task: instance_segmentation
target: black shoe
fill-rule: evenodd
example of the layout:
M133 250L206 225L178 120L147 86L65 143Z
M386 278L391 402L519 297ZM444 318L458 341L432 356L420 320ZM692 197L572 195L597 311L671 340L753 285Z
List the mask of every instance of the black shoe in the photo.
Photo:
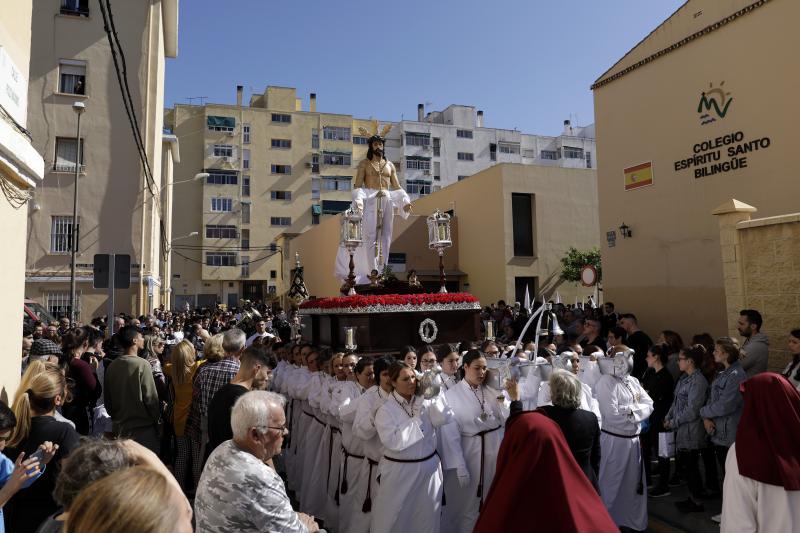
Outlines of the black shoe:
M676 507L682 512L686 513L697 512L703 512L705 509L703 505L697 503L693 500L691 498L687 498L686 500L675 502Z
M658 498L667 496L671 495L671 491L666 487L656 487L649 492L649 496L653 498Z
M719 490L712 490L708 489L710 490L705 490L698 494L698 498L705 500L712 500L721 498L722 494Z
M668 486L673 487L675 487L683 485L683 481L678 477L677 476L673 476L668 482Z

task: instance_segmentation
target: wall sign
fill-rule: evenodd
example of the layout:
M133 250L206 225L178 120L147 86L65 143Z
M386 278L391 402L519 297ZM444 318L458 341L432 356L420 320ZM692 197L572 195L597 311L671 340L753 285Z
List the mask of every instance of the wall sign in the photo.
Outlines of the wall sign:
M771 146L771 139L767 137L747 138L742 131L736 131L716 138L704 140L694 144L692 148L692 154L683 159L674 162L674 168L676 172L694 168L694 178L700 178L720 173L724 173L748 167L749 160L746 154L757 151L766 149Z
M652 162L648 162L623 169L624 177L624 189L627 191L654 184L653 183L653 175Z

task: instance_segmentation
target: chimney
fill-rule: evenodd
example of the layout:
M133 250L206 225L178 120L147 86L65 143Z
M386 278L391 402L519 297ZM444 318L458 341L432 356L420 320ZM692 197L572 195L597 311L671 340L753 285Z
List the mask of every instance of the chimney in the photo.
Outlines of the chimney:
M484 113L482 110L478 110L480 111L477 111L477 118L476 125L479 129L484 127Z
M417 107L418 115L418 121L423 123L424 119L424 104L418 104L418 109Z
M242 107L243 93L243 86L239 85L237 85L236 92L236 103L238 107Z
M564 135L572 135L573 131L571 125L571 120L567 119L565 120L564 121Z
M310 93L309 110L309 112L316 112L316 93Z

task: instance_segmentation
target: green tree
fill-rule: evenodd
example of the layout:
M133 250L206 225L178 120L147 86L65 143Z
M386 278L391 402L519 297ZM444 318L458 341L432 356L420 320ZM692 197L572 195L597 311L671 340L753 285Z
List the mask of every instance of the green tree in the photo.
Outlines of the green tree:
M580 272L585 265L591 265L596 269L598 276L598 282L602 279L601 258L599 248L595 248L585 251L579 250L570 246L565 256L561 258L562 269L561 278L570 282L581 282Z

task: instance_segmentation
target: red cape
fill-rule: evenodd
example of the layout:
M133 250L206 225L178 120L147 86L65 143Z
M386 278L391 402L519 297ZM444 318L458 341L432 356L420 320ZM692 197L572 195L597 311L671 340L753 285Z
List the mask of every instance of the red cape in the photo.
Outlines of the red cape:
M744 405L736 436L735 448L738 467L741 475L760 482L783 487L787 490L800 490L800 392L783 376L773 373L761 373L746 380L739 387L744 396Z
M475 533L495 533L505 531L522 532L526 531L570 533L618 533L619 529L609 515L598 494L576 462L558 425L546 416L537 412L525 412L511 418L508 422L497 460L497 467L493 482L474 530Z

